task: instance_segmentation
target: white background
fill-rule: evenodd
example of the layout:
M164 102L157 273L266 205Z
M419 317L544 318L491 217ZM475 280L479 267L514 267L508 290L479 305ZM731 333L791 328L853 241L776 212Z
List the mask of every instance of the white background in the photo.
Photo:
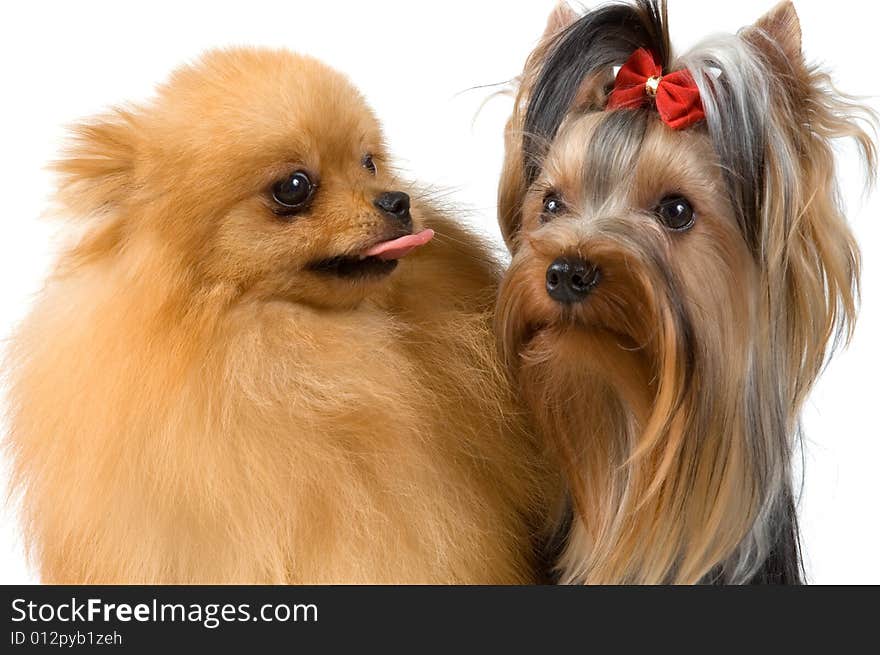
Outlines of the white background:
M511 107L509 97L490 98L493 88L473 88L514 78L542 30L553 1L514 2L510 0L441 2L390 1L182 2L80 2L6 2L0 18L0 53L3 99L0 103L0 184L4 185L0 213L0 338L23 316L51 261L53 224L39 219L53 185L44 167L58 152L66 124L116 103L145 98L170 70L210 47L245 44L286 47L317 56L346 73L361 87L385 124L389 141L401 164L420 180L450 189L452 199L467 210L467 219L501 243L495 220L495 193L502 155L502 127ZM831 364L812 395L805 412L806 476L800 507L809 578L816 583L880 583L878 379L880 360L880 232L878 195L861 197L859 170L851 148L841 149L843 194L864 255L863 306L853 345ZM864 96L880 92L880 59L868 55L877 37L878 11L873 1L798 1L807 58L832 67L841 89ZM673 41L680 50L717 31L732 31L757 19L775 0L706 1L669 0ZM0 583L37 582L34 572L27 565L11 508L0 514Z

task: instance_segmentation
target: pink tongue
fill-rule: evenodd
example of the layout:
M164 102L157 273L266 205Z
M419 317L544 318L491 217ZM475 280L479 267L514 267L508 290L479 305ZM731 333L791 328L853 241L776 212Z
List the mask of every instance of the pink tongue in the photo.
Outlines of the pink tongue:
M435 232L431 229L425 229L415 234L407 235L399 238L374 245L363 253L364 257L376 256L383 260L392 260L401 258L407 255L417 248L426 244L433 238Z

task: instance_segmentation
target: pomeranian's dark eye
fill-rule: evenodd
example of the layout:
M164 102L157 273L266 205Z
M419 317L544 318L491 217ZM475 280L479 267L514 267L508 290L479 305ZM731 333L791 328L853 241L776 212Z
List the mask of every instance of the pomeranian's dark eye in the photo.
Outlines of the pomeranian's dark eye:
M564 208L564 205L560 197L556 194L551 192L546 195L543 202L543 209L540 222L545 223L551 220L555 216L562 212Z
M366 169L372 174L375 175L377 171L377 168L373 158L373 154L366 154L362 159L362 166Z
M305 172L297 171L290 176L275 183L272 189L273 199L281 206L282 213L287 214L300 209L311 199L315 186Z
M693 208L689 201L683 196L667 196L661 200L655 210L657 215L661 221L668 229L676 231L684 231L690 229L693 225L695 221L695 213Z

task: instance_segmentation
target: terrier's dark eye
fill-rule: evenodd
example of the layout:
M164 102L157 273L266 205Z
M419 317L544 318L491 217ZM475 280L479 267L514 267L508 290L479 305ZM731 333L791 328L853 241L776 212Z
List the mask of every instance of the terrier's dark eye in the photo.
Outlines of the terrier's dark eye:
M667 196L661 200L655 210L655 212L662 223L669 229L675 231L685 231L691 228L694 224L696 215L690 202L684 196Z
M543 204L543 209L540 222L545 223L551 220L555 216L562 212L564 208L564 205L560 197L556 194L551 192L544 197Z
M279 206L278 214L289 215L303 209L312 197L316 187L305 172L297 171L288 177L278 181L273 185L272 190L273 199Z
M366 154L362 159L362 166L374 175L377 173L377 168L373 158L373 154Z

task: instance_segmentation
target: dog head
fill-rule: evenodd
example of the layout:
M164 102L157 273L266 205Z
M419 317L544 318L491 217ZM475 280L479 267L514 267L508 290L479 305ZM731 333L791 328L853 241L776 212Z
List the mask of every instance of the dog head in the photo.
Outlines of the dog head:
M404 185L394 174L377 120L358 91L344 77L315 60L282 51L241 49L210 52L195 64L176 71L150 104L120 110L80 126L71 154L57 166L62 174L61 198L74 213L93 219L93 228L78 249L80 257L90 258L134 248L175 263L197 284L219 284L251 297L280 298L321 306L353 306L380 286L402 257L429 240L433 232L422 229L421 218Z

